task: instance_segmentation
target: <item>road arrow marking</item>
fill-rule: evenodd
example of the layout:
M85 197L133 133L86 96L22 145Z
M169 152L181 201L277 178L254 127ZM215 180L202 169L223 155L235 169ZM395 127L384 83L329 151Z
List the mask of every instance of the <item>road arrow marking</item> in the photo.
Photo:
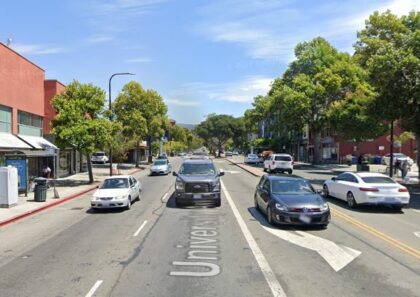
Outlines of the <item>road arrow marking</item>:
M329 240L315 236L309 233L301 231L287 231L267 226L261 225L268 232L282 239L299 246L316 252L337 272L346 266L362 253L359 251L342 245L340 246ZM252 208L251 212L258 221L265 223L265 220L259 212Z

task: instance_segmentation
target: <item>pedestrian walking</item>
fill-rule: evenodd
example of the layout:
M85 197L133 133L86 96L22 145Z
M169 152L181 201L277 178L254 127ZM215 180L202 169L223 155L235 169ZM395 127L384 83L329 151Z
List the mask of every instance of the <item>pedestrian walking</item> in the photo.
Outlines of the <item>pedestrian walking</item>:
M401 161L397 159L394 164L394 174L397 174L398 170L402 171L401 170Z
M401 175L402 179L405 179L406 175L407 176L409 169L409 167L408 160L403 160L400 165Z

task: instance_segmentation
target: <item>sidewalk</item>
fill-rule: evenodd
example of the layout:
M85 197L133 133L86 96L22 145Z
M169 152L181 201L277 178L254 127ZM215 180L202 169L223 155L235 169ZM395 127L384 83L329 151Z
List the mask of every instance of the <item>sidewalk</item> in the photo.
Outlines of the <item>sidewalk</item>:
M352 172L357 172L357 167L356 165L332 164L313 165L313 164L301 162L294 162L295 169L304 168L311 169L315 169L328 170L338 175L338 174L349 171ZM228 161L238 166L252 174L257 177L261 176L265 174L263 170L263 165L254 166L243 164L243 157L239 156L232 157L226 158ZM418 173L418 168L415 163L407 175L408 179L405 181L402 180L399 170L394 176L394 180L405 185L412 185L419 184ZM375 164L369 164L370 168L370 172L377 172L387 174L386 171L387 166L383 165Z
M30 215L72 199L95 189L101 181L103 181L109 174L109 167L105 166L97 166L93 167L94 183L89 185L89 178L87 172L80 173L64 178L60 178L55 181L56 189L56 193L54 193L54 188L52 185L47 191L47 197L45 202L34 202L34 192L29 192L26 198L24 193L19 195L17 206L9 208L0 208L0 227ZM149 165L141 164L140 168L136 168L131 164L126 164L121 167L119 174L133 174L144 169ZM55 198L55 194L58 194L59 198Z

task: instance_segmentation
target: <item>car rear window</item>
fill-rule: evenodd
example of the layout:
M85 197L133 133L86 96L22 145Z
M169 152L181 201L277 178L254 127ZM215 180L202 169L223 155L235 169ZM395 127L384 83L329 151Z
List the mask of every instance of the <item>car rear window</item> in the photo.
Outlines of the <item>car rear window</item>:
M366 183L378 183L393 184L395 183L391 178L379 176L371 176L369 177L362 177L362 180Z
M166 165L167 164L166 160L158 160L160 161L156 161L155 160L154 165Z
M105 156L105 153L95 153L94 156L96 156L100 157L101 156Z
M275 156L275 161L292 161L291 157L289 156Z
M258 156L254 154L250 154L249 153L248 158L255 158Z

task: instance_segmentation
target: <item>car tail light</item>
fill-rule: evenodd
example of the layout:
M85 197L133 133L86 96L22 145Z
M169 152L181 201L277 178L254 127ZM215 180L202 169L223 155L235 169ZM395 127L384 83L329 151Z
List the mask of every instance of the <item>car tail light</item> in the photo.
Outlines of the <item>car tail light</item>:
M397 191L400 192L408 192L408 189L406 188L401 188Z
M375 188L366 188L363 187L359 188L360 191L365 192L379 192L379 189Z

